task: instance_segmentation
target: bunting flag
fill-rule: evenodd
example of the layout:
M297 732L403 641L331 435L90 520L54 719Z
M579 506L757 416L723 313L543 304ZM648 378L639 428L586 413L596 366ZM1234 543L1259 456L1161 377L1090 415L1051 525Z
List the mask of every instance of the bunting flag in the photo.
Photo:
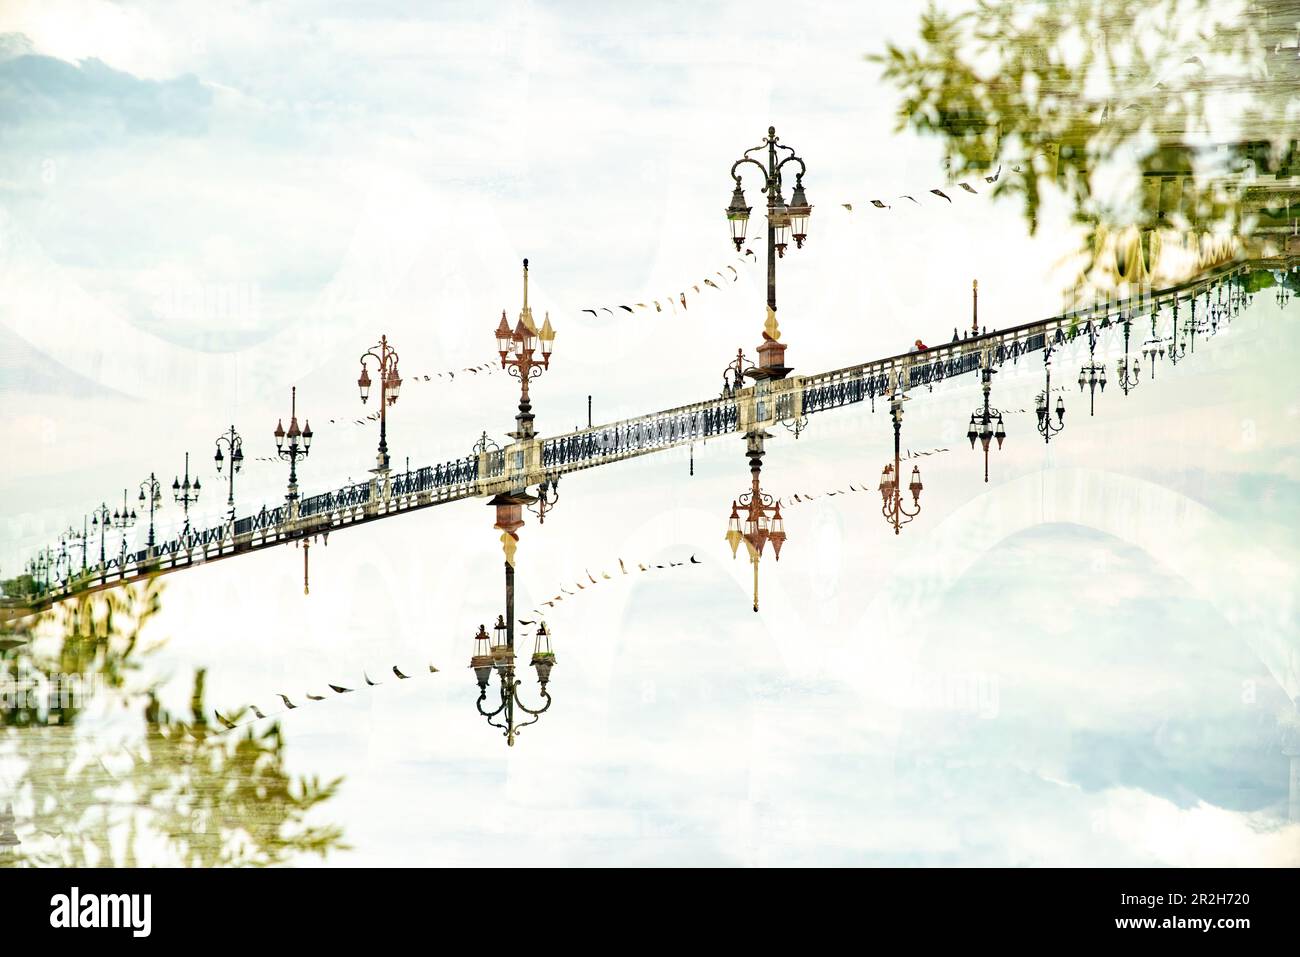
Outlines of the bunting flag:
M291 711L300 709L303 705L297 704L284 692L274 692L284 705L281 709L265 713L255 704L251 703L234 710L227 709L226 714L214 709L213 714L226 733L251 724L256 721L276 718ZM649 566L643 563L637 563L642 572L705 564L692 553L687 560ZM574 581L577 588L586 590L605 581L612 581L615 577L602 569L600 578L595 577L586 567L583 571L588 583L585 587L581 581ZM326 686L337 696L357 693L358 689L327 681ZM534 619L519 619L518 624L526 626L536 625L543 615L538 609L533 609ZM318 702L331 699L329 695L317 695L307 691L302 696L308 702ZM364 669L362 675L366 689L383 685L383 681L372 680ZM397 679L408 680L414 676L404 673L396 663L390 667ZM439 673L439 668L429 663L427 673L432 674ZM628 574L624 560L619 558L619 566L624 575ZM576 593L561 587L563 593L576 598ZM557 595L553 601L541 603L553 607L553 602L561 598ZM252 718L244 717L251 712Z
M701 282L694 282L675 293L660 299L653 299L648 302L620 303L614 306L584 307L579 311L599 318L601 311L616 316L615 309L621 310L629 314L634 314L638 309L648 311L652 304L656 313L663 313L665 303L675 312L679 303L683 311L688 311L689 307L687 297L688 291L700 296L703 292L702 284L715 290L721 290L722 286L728 279L727 273L718 268L713 275L721 279L722 284L712 278L702 278ZM758 260L753 250L745 248L742 255L736 257L736 262L743 264ZM730 282L739 282L739 272L734 264L726 264L725 269L731 272Z
M615 580L615 576L602 569L599 579L588 568L584 568L587 584L575 579L574 585L578 590L587 591L602 583ZM550 599L539 603L539 608L532 609L532 613L540 617L543 613L540 607L552 609L559 603L564 601L564 596L578 597L578 592L569 591L565 586L560 586L559 592ZM686 561L670 562L668 566L660 565L649 566L644 563L636 563L641 572L669 568L674 568L690 564L695 565L704 564L693 553ZM624 576L629 575L628 565L622 558L618 558L620 572ZM521 624L531 623L521 620Z
M282 692L275 692L275 696L282 700L284 707L270 712L263 712L256 704L249 704L235 710L230 710L225 714L213 708L213 714L217 721L224 729L223 734L252 724L256 721L276 718L292 710L298 710L302 705L294 703L290 697ZM336 695L355 693L355 689L331 683L326 684ZM314 694L308 691L302 695L308 702L318 702L327 700L329 696ZM372 680L363 670L363 677L367 687L377 687L385 682ZM412 676L402 672L397 665L393 665L391 670L398 679L408 679ZM434 674L440 670L430 663L427 673ZM252 718L246 718L246 713L251 714Z

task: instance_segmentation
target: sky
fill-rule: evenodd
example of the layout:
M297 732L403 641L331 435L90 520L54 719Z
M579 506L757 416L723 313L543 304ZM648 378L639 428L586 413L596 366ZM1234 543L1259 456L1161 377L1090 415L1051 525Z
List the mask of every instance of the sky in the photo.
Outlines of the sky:
M211 698L227 710L402 670L413 675L282 716L291 770L346 780L322 816L343 823L351 849L329 863L483 864L507 849L539 864L1280 865L1300 864L1300 830L1286 823L1287 760L1280 744L1300 689L1295 522L1300 491L1293 321L1265 292L1233 326L1126 397L1111 383L1091 417L1074 384L1086 345L1054 358L1053 383L1068 386L1066 432L1045 445L1027 413L1012 413L987 486L963 432L979 393L973 379L910 396L902 444L923 451L923 513L895 537L869 493L891 448L887 412L867 405L816 415L799 438L779 429L764 463L763 484L781 497L815 495L789 509L782 561L763 560L761 613L749 609L749 568L722 541L731 500L749 481L741 438L680 450L567 476L544 527L528 516L518 552L521 619L562 587L599 583L545 612L557 648L553 709L511 749L475 714L470 636L500 612L501 555L488 508L470 500L347 531L312 551L312 594L301 594L301 552L282 548L170 577L153 631L167 644L149 663L182 700L192 669L206 666ZM763 266L737 260L724 219L731 163L772 125L808 162L809 243L780 262L777 293L788 364L807 374L899 352L969 323L971 279L979 278L982 321L1001 328L1058 312L1078 232L1050 202L1032 239L1015 205L969 194L876 210L869 202L946 186L937 145L895 130L895 100L864 55L916 35L913 7L548 4L252 4L8 3L0 11L0 393L4 411L0 571L6 574L88 511L155 474L168 487L189 453L205 489L192 520L208 525L224 513L224 481L211 470L212 440L234 423L251 459L235 490L241 512L282 499L285 477L270 435L294 388L317 437L299 478L307 495L365 476L378 438L355 394L358 356L386 333L400 351L407 384L388 424L394 464L446 462L513 427L514 380L466 370L495 358L492 327L520 309L520 260L531 259L531 306L558 329L553 365L532 390L541 434L599 422L712 397L737 346L753 354L763 324ZM1036 354L998 376L995 404L1030 409L1044 371ZM662 312L617 308L686 291L733 264L738 273ZM158 521L174 529L180 510L168 500ZM1123 343L1100 346L1112 368Z

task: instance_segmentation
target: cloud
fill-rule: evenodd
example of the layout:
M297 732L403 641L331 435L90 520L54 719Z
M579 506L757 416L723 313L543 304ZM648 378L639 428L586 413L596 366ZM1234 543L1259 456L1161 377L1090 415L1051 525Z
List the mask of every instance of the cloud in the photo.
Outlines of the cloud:
M0 112L6 117L4 141L11 145L26 142L66 148L134 136L180 135L197 137L207 130L214 94L193 75L185 75L162 81L139 78L92 57L75 63L30 52L31 42L23 35L5 34L0 50Z

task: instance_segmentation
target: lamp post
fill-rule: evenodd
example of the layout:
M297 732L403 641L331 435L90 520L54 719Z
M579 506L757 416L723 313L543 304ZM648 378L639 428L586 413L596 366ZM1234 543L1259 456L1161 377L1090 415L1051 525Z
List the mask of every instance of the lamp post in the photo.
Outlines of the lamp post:
M45 546L39 550L34 558L29 560L26 567L27 572L35 585L39 586L41 593L48 592L50 588L49 574L55 563L55 557L51 548Z
M282 420L278 420L274 435L278 457L291 463L287 498L291 513L295 510L298 497L296 466L297 460L308 456L313 436L308 419L305 430L299 427L296 417L296 385L291 390L291 422L287 433L283 426Z
M100 538L100 553L99 564L101 576L101 581L105 580L106 574L106 533L112 520L112 516L105 502L91 512L91 527L98 530Z
M482 624L474 637L474 652L469 663L475 674L480 692L476 705L478 712L494 727L501 729L508 745L513 746L517 735L523 728L536 723L553 703L547 688L551 670L557 661L551 647L551 635L544 621L540 622L536 633L531 665L535 668L541 696L546 704L535 710L525 705L519 694L520 682L515 675L515 658L512 640L508 638L509 629L504 616L499 616L491 638ZM494 711L486 711L483 706L493 671L497 673L500 685L500 704ZM528 720L516 723L516 709L530 716Z
M982 380L983 402L972 414L968 425L967 437L974 450L976 439L980 441L982 447L984 460L984 480L987 484L990 478L988 469L990 445L992 440L996 439L998 449L1001 449L1006 436L1003 413L990 405L991 376L997 371L986 363L982 371Z
M1151 335L1143 344L1141 353L1151 369L1151 377L1153 381L1156 374L1156 358L1163 359L1165 354L1164 340L1158 335L1156 326L1157 312L1153 309L1151 317Z
M747 367L748 361L744 354L742 349L738 349L735 358L723 369L723 384L721 398L730 398L744 386L744 374Z
M518 321L512 331L503 309L500 321L494 332L502 368L521 381L521 397L516 418L516 431L510 436L522 441L531 439L534 434L529 389L529 379L540 377L548 368L556 334L546 313L541 330L536 327L528 301L528 286L529 272L528 259L523 259L523 304ZM540 358L534 357L540 346Z
M1185 357L1187 350L1185 329L1182 342L1179 337L1178 314L1179 309L1177 296L1175 295L1172 302L1172 333L1168 348L1168 353L1171 363L1175 365Z
M229 518L232 525L232 535L235 516L234 499L233 495L235 476L241 470L243 461L242 440L232 424L228 433L218 436L215 442L216 448L214 459L217 472L222 472L227 453L230 461L230 466L228 474L228 496ZM226 450L223 454L223 444Z
M760 477L765 438L772 437L763 430L754 430L746 434L747 450L751 474L751 488L733 500L726 537L735 558L741 541L745 542L753 570L753 611L759 610L759 564L764 548L769 541L772 545L775 559L779 561L780 552L786 540L786 535L779 501L761 490Z
M379 343L360 356L361 374L357 382L363 406L367 401L372 382L368 368L368 360L373 360L380 380L379 408L381 427L376 472L386 472L389 468L389 457L386 436L386 409L398 401L402 382L398 369L399 355L389 344L386 335L382 335Z
M157 480L152 471L150 477L140 484L139 501L143 505L147 503L149 511L149 526L147 540L147 549L152 550L155 545L155 511L162 506L161 484Z
M1045 443L1049 443L1052 436L1063 430L1063 419L1065 412L1063 398L1058 395L1055 410L1057 424L1053 425L1050 412L1051 384L1050 373L1051 347L1044 349L1044 365L1046 378L1044 391L1038 394L1036 402L1037 426L1039 433L1044 436Z
M1097 340L1097 335L1093 322L1089 320L1087 330L1089 338L1089 362L1080 369L1078 382L1081 392L1086 385L1089 389L1090 401L1090 416L1095 415L1095 398L1099 388L1103 393L1107 382L1105 363L1095 361L1095 347Z
M116 509L111 518L113 527L122 532L122 556L126 555L126 530L134 526L137 520L137 515L134 509L128 510L127 500L128 492L124 488L123 493L123 506L120 514Z
M89 538L88 517L83 517L83 528L79 533L74 526L69 526L65 533L65 539L72 549L81 549L81 573L84 575L88 569L88 542Z
M894 435L894 461L883 468L879 488L882 499L882 515L888 524L893 526L895 535L899 534L901 526L913 520L921 510L919 499L923 488L919 468L914 466L908 486L914 505L910 510L903 504L900 485L901 469L901 423L903 415L903 396L896 392L891 399L891 413Z
M735 189L726 212L737 251L743 249L751 206L747 205L738 168L744 165L756 166L763 174L763 190L767 201L767 311L762 344L758 347L759 365L745 372L754 379L782 379L792 370L784 365L785 344L780 342L780 332L776 317L776 260L783 257L790 238L794 239L797 248L802 248L812 207L808 203L802 182L806 169L804 162L791 147L781 144L773 126L769 128L767 135L759 145L748 150L730 167ZM798 163L798 170L790 203L786 204L782 189L782 168L789 163ZM766 163L750 155L766 151Z
M530 511L537 515L539 524L544 524L545 515L553 509L558 501L558 485L560 476L558 472L544 474L543 480L538 487L538 495L536 501L528 505Z
M1126 396L1139 385L1140 365L1137 359L1129 360L1129 350L1131 331L1131 314L1121 314L1120 321L1123 325L1124 335L1124 357L1117 365L1117 379Z
M172 487L174 502L182 506L184 516L182 536L188 535L190 528L188 510L191 505L197 502L201 491L201 483L197 476L191 481L189 473L189 453L185 452L184 479L175 476Z

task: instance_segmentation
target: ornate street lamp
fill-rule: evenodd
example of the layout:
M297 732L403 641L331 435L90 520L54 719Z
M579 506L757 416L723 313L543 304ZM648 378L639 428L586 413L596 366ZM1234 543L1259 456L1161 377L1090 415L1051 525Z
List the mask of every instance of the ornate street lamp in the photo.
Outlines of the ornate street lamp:
M287 499L292 510L298 499L296 467L297 460L309 455L313 434L308 420L305 429L299 427L296 417L296 385L291 389L291 422L287 433L283 426L282 420L278 420L274 435L278 457L290 463L290 472Z
M745 356L742 349L738 349L735 357L723 370L723 384L721 398L729 398L734 396L738 391L744 387L745 370L749 364L749 360Z
M743 248L751 208L746 203L739 168L743 165L753 165L763 173L763 190L767 200L767 311L762 344L758 347L759 365L744 372L755 379L782 379L792 370L784 365L785 344L779 342L780 332L776 317L776 260L783 257L790 238L794 239L796 248L802 248L812 207L807 201L802 182L806 169L804 162L793 149L780 143L773 127L769 127L767 135L759 145L748 150L730 167L735 189L726 213L737 252ZM798 163L794 189L788 206L785 201L782 189L782 168L789 163ZM766 150L766 164L750 155Z
M91 511L91 528L98 531L101 541L99 564L101 575L101 580L106 571L106 533L112 521L112 515L105 502L99 507Z
M1081 392L1086 385L1089 389L1090 401L1090 416L1095 415L1095 398L1099 388L1103 393L1107 382L1105 363L1095 360L1095 347L1097 340L1097 335L1093 322L1089 320L1087 328L1089 339L1089 362L1080 369L1078 382Z
M1006 436L1003 413L990 405L991 376L998 371L987 364L982 370L982 380L983 402L972 414L968 425L967 437L973 450L978 438L982 446L984 461L984 481L988 483L988 467L991 441L996 440L997 448L1001 449Z
M1179 305L1176 294L1172 300L1172 333L1168 347L1168 355L1171 363L1175 365L1185 357L1187 352L1186 329L1181 339L1179 335L1178 316Z
M233 493L236 474L241 471L243 458L242 445L242 439L231 425L228 434L219 435L216 440L216 449L214 458L216 470L219 474L222 470L228 452L230 463L228 475L228 506L230 510L229 516L232 527L232 535L235 518L234 498ZM224 444L227 453L222 453Z
M513 746L517 735L523 728L536 723L553 703L547 688L551 671L557 661L551 647L551 635L544 621L538 626L531 663L535 670L544 706L533 710L524 704L519 693L521 682L515 678L515 658L513 644L507 637L509 630L504 616L499 616L491 638L482 624L474 637L474 651L470 662L480 690L476 708L489 724L502 730L509 746ZM486 711L483 706L493 671L497 673L500 685L500 704L494 711ZM530 716L528 720L516 723L516 709Z
M561 475L557 472L545 473L543 480L538 487L538 495L536 501L530 504L529 509L538 517L539 525L544 523L545 515L551 511L558 502L558 485Z
M201 483L197 476L191 481L189 474L189 453L186 451L184 478L175 477L172 487L174 502L183 506L184 518L182 536L188 535L190 528L190 521L188 515L188 510L191 505L197 502L201 491Z
M126 536L126 530L134 526L137 520L137 514L134 509L128 510L127 501L128 491L123 489L123 506L120 513L115 509L111 518L112 526L122 532L121 549L123 557L127 552Z
M879 485L882 501L882 515L898 536L901 527L915 518L921 510L919 499L923 488L919 468L914 465L908 487L914 504L910 510L903 503L900 486L901 468L901 423L903 415L903 396L896 392L891 399L891 413L894 435L894 460L884 467Z
M523 259L523 304L518 321L513 330L509 326L504 309L499 323L494 332L502 368L521 381L521 397L516 417L517 429L511 436L522 441L533 438L533 417L529 395L529 380L541 376L548 368L556 333L546 313L541 330L536 327L528 301L529 260ZM540 345L540 359L536 356Z
M1121 314L1120 319L1124 332L1124 358L1117 363L1117 380L1125 395L1138 387L1140 378L1140 363L1135 357L1130 364L1129 355L1129 349L1132 319L1130 314Z
M155 547L155 511L162 507L162 486L151 471L150 477L141 483L138 499L142 506L148 504L149 514L149 526L147 540L147 546L150 551Z
M763 441L771 435L761 430L755 430L746 434L752 487L733 500L726 537L735 558L742 540L746 544L753 570L753 610L757 613L759 606L758 579L759 563L765 547L770 542L777 562L786 538L780 502L760 489L761 458L765 455Z
M81 549L81 572L84 576L88 569L88 548L89 534L88 517L83 517L83 529L79 532L71 525L64 533L65 540L71 549Z
M373 359L380 382L379 405L381 428L376 472L386 472L389 467L389 457L386 436L386 416L388 407L395 404L399 397L402 381L398 370L399 358L398 353L388 343L386 335L381 335L380 342L360 356L361 373L357 383L363 405L367 402L372 384L367 361Z
M34 558L29 560L26 565L26 572L42 593L50 591L50 572L54 569L56 562L56 555L50 547L46 546L39 550Z
M1143 344L1141 352L1143 358L1148 364L1151 370L1151 377L1153 381L1156 373L1156 359L1164 359L1165 353L1164 339L1159 336L1156 328L1157 312L1153 309L1151 317L1151 335Z
M1044 392L1038 394L1036 402L1037 427L1040 434L1044 436L1045 443L1049 443L1052 436L1063 430L1063 421L1065 410L1063 398L1058 395L1055 410L1057 420L1056 424L1052 424L1050 410L1051 386L1050 372L1051 348L1045 346L1044 355L1044 365L1046 377Z

